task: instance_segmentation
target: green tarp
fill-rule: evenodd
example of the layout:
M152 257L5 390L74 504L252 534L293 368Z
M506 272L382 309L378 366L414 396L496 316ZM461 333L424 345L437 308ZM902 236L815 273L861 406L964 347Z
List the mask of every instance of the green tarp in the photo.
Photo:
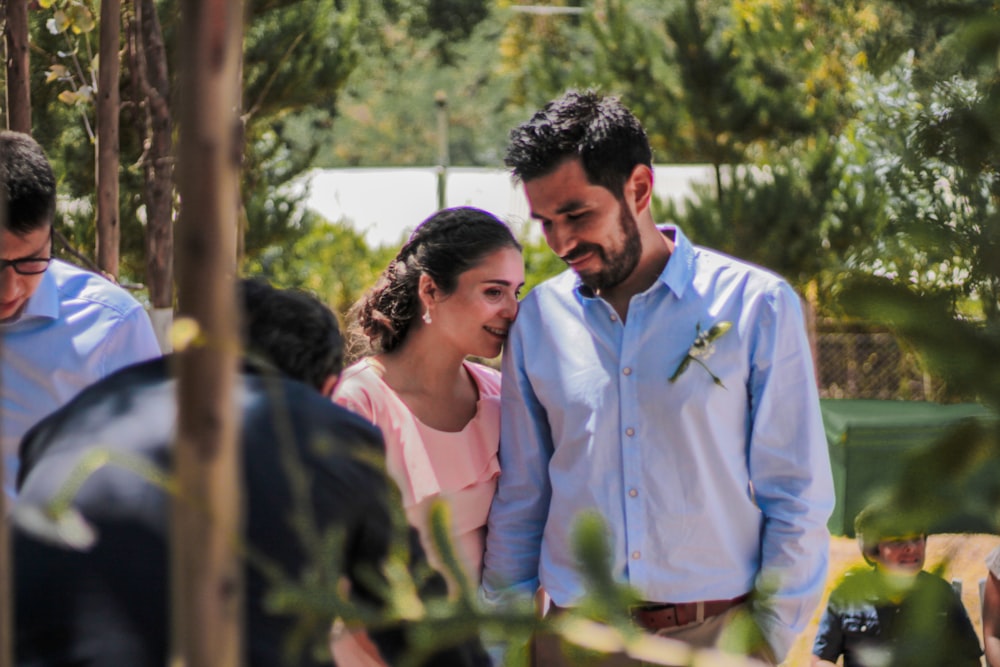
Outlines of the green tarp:
M874 493L887 487L899 479L905 451L929 445L938 439L957 421L971 417L990 418L994 413L979 404L944 404L908 401L845 399L822 399L821 405L836 494L836 505L828 525L832 534L854 536L853 521L858 511L870 501Z

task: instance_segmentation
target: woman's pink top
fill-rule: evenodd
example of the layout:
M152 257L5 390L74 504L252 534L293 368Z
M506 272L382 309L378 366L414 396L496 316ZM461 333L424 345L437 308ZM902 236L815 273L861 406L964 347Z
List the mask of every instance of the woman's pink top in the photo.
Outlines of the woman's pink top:
M334 400L379 426L385 439L387 472L399 487L408 522L417 529L431 565L440 568L440 562L429 533L429 510L432 502L440 498L450 507L453 543L470 582L475 586L480 582L487 517L499 474L498 452L500 420L500 375L496 370L466 361L464 367L477 385L479 397L475 415L460 432L439 431L422 423L383 380L367 358L345 370L334 394ZM335 663L357 667L375 667L383 665L374 647L363 634L335 629L331 647Z
M439 431L423 424L408 408L365 358L345 370L333 398L336 402L367 418L381 429L385 440L387 471L401 491L403 504L410 524L418 530L431 563L438 567L439 561L429 535L428 512L433 501L440 498L450 507L454 543L471 584L477 585L480 579L487 517L500 471L497 457L500 422L500 374L492 368L466 361L464 367L477 385L479 396L476 414L460 432Z

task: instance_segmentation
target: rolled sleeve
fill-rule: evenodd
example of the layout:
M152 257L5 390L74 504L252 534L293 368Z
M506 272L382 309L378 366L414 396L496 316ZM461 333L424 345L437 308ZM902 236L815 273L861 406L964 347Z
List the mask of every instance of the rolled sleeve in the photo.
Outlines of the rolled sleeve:
M820 621L812 650L812 654L823 660L835 663L843 651L843 633L839 617L832 607L827 607Z

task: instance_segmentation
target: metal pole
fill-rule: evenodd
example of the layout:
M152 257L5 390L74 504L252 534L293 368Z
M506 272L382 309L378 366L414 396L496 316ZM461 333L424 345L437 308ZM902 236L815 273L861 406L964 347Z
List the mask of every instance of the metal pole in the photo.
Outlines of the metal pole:
M438 90L435 96L435 101L437 121L438 153L437 180L437 195L438 209L446 208L447 170L450 162L448 132L447 97L446 92Z

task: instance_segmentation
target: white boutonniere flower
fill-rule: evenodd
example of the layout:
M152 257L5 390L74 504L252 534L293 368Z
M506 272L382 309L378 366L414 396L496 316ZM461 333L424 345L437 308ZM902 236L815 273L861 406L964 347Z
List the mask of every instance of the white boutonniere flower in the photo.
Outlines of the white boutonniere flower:
M724 388L725 386L720 379L709 368L705 362L714 352L714 347L713 343L731 328L732 323L728 321L720 321L705 331L701 329L700 323L696 323L696 337L684 358L669 380L670 384L675 382L678 378L688 367L693 360L708 372L714 383Z

